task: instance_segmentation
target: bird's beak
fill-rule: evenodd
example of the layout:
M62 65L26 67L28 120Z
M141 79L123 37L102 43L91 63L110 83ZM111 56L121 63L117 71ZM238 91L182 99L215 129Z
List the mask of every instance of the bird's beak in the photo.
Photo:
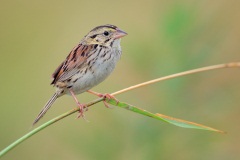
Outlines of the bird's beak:
M116 32L114 36L114 39L118 39L127 35L127 33L122 30L118 28L117 27Z

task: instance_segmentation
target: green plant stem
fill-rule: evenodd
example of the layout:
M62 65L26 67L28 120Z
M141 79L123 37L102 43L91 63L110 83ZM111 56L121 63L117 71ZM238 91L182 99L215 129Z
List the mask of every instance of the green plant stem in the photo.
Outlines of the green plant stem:
M190 74L201 72L210 70L224 68L231 68L240 67L240 62L232 62L230 63L215 65L210 66L197 69L191 70L184 72L179 73L164 77L159 78L149 81L133 86L116 92L111 94L112 96L119 94L141 87L151 84L168 79L176 78L177 77L184 76ZM63 114L49 121L34 129L8 146L0 152L0 157L1 157L15 147L25 140L42 130L47 127L64 118L80 110L78 109L80 108L76 108ZM103 98L99 98L85 105L88 107L89 107L103 100Z
M79 109L78 107L76 108L71 110L53 119L52 119L38 127L34 129L20 138L18 139L14 142L8 146L0 152L0 157L1 157L15 147L25 140L29 138L40 131L49 126L66 117L69 116L74 113L80 110ZM97 99L87 104L85 104L89 107L93 105L102 101L103 99L104 98L100 98L98 99Z

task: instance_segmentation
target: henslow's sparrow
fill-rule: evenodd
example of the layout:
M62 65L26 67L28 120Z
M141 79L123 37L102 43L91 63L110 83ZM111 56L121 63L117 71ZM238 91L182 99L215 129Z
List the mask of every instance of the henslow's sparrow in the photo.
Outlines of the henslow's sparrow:
M77 99L75 95L80 94L87 91L100 97L105 96L112 96L108 94L104 95L88 90L97 85L107 78L114 69L117 62L120 58L121 54L120 38L128 34L117 27L109 24L96 27L89 32L80 42L77 46L73 48L71 52L55 71L52 76L53 80L51 84L56 87L56 91L52 98L48 101L35 120L33 124L35 124L41 119L57 98L65 94L72 95L80 109L80 113L79 117L83 115L85 105L80 103Z

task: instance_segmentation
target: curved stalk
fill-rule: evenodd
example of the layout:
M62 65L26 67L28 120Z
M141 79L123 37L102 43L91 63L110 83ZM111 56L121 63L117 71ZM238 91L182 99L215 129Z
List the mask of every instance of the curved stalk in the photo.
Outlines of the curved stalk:
M230 63L214 65L196 69L191 70L163 77L152 80L142 83L132 86L116 92L112 93L113 96L135 89L148 85L162 81L178 77L200 72L212 70L216 69L227 68L231 68L240 67L240 62L232 62ZM80 108L76 108L74 109L69 111L49 121L34 129L17 140L8 146L0 152L0 157L1 157L15 147L24 141L40 131L49 126L66 117L80 110L78 109ZM86 104L89 107L104 100L102 99L104 98L100 98Z

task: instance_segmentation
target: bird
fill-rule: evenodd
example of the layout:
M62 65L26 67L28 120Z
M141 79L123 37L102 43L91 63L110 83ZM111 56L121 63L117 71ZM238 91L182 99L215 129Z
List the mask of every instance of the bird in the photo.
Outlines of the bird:
M84 108L88 108L85 104L81 104L75 96L84 92L88 92L97 96L107 98L115 98L109 94L102 94L89 90L93 87L97 85L106 79L113 71L122 54L121 46L120 44L121 38L127 35L127 33L116 26L109 24L101 25L94 28L85 36L82 39L70 52L64 61L60 64L52 75L53 81L50 83L57 89L53 95L45 105L40 112L32 124L34 125L43 117L57 99L63 95L71 95L74 99L76 103L79 108L79 117L84 117ZM105 101L102 102L108 107Z

